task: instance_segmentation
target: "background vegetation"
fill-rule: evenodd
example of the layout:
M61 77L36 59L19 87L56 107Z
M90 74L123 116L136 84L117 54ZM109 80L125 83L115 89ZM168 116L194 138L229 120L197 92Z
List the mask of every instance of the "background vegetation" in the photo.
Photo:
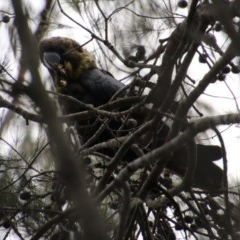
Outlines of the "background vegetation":
M237 182L228 179L229 162L225 153L231 156L238 155L233 147L224 144L226 132L231 132L233 125L236 136L240 119L237 97L239 93L239 28L240 6L239 1L180 0L176 1L114 0L68 0L23 1L13 0L0 3L1 60L0 65L0 112L1 116L0 139L0 239L118 239L165 239L240 239L240 213L239 186ZM140 151L139 156L135 161L128 163L124 162L124 149L133 147L139 135L149 133L153 137L154 126L151 121L142 124L140 128L134 129L118 143L119 150L113 158L107 159L96 153L103 145L82 148L73 128L66 126L67 117L59 117L54 87L48 73L39 63L38 42L47 37L57 35L70 37L77 40L95 56L99 67L113 73L118 80L130 85L130 89L138 87L143 95L150 96L150 102L154 107L154 111L145 112L155 118L172 124L170 133L164 145L150 151ZM224 186L221 191L209 192L202 189L190 188L194 169L194 159L189 161L188 173L182 179L163 169L167 161L166 154L193 140L203 143L217 143L223 148L223 160L220 164L224 171ZM230 112L219 114L222 99L228 99L226 105L232 106ZM126 99L126 103L137 109L142 101L141 95L136 103L133 98ZM186 119L191 123L180 131L182 122ZM207 95L208 89L212 90L212 96ZM239 168L239 164L234 161L235 169ZM100 117L108 118L96 110Z

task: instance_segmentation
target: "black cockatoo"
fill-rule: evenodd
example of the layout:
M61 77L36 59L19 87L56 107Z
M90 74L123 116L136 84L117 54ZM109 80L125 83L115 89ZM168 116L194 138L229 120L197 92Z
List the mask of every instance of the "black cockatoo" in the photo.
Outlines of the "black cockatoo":
M119 97L123 97L126 96L126 91L120 91L125 85L116 80L112 75L105 71L101 70L97 67L93 56L78 43L72 39L61 37L54 37L52 38L43 40L39 46L40 58L42 62L48 70L52 77L53 81L58 93L68 95L77 99L84 103L91 104L96 107L106 103L114 96L119 90ZM221 158L222 154L221 148L217 146L197 144L197 166L193 185L196 187L203 188L207 190L219 190L222 186L223 170L212 162ZM187 150L183 147L175 152L168 163L167 168L172 171L181 176L183 176L186 170L187 164ZM83 110L74 103L66 101L60 101L60 104L65 114L78 112ZM162 122L161 129L159 139L161 139L161 144L163 143L169 129L167 125ZM79 135L83 135L84 142L88 140L89 134L84 134L87 133L95 134L92 130L96 131L96 129L89 127L86 132L79 131Z
M84 49L75 41L71 39L59 37L54 37L49 39L43 40L40 44L40 58L49 71L52 77L58 92L64 94L72 96L76 98L84 103L99 106L109 101L110 98L120 89L124 87L124 84L116 80L111 74L106 71L101 70L97 68L94 57ZM124 97L125 92L119 95ZM71 112L67 108L66 112Z

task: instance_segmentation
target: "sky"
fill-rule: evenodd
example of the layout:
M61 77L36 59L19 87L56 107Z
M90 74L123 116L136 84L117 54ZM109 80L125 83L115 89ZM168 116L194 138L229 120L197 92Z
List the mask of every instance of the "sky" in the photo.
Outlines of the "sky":
M210 113L215 115L219 114L236 113L237 114L240 94L240 86L239 75L229 74L225 82L218 82L209 86L204 95L200 97L200 101L211 106L214 111ZM222 134L226 146L229 172L230 179L235 179L239 177L240 163L239 155L240 141L240 126L234 125L232 126L219 126L218 128ZM89 38L89 34L83 31L80 27L68 20L59 14L58 22L59 21L70 27L66 29L60 28L49 31L48 37L55 36L65 36L70 37L80 42L86 42ZM8 25L1 23L0 26L0 36L5 36L0 38L0 60L8 51ZM189 74L194 78L201 80L207 70L206 65L198 63L196 57L196 66L191 67ZM208 135L210 138L206 139L205 136L200 136L201 142L208 144L210 142L219 145L219 142L213 131L208 131ZM43 0L37 0L31 1L25 1L27 5L31 5L37 16L38 11L43 5ZM0 10L7 10L8 8L9 1L0 0ZM46 76L49 74L41 66L42 75ZM225 39L220 37L219 36L220 45L224 45ZM117 74L116 68L114 74L118 79L123 77ZM206 109L202 109L207 115L211 112ZM14 66L14 60L10 59L10 63ZM95 48L89 44L90 51ZM14 237L9 236L8 240L14 239ZM35 23L33 18L32 25L34 26ZM9 133L10 137L14 132ZM237 99L235 103L234 97ZM77 19L79 16L75 15ZM221 165L221 162L217 163Z

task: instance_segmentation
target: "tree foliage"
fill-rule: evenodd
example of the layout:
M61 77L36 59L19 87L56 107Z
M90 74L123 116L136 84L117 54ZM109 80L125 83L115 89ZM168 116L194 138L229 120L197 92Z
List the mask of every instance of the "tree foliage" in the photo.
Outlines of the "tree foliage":
M231 103L238 109L235 94L239 92L228 85L229 78L236 83L239 72L239 28L240 6L239 1L196 0L160 1L105 1L45 0L38 6L29 1L12 0L10 5L0 5L0 24L2 52L0 66L1 147L0 154L0 232L2 239L88 239L148 239L170 240L177 239L240 239L240 204L238 183L234 188L228 178L228 164L223 134L218 130L221 125L232 126L240 123L239 111L226 114L216 115L214 103L207 105L199 101L207 89L225 84L233 95ZM55 89L50 76L40 64L38 46L42 39L59 35L75 39L93 54L99 67L113 73L119 81L124 82L129 95L122 99L118 98L100 107L95 107L60 94ZM210 138L205 132L211 129L222 150L221 167L223 171L222 187L216 189L194 188L194 176L198 163L196 143L211 144ZM93 136L85 142L81 142L81 132L68 122L93 119L101 123ZM112 138L102 141L96 141L99 132L109 127L108 123L112 121L123 121L127 119L128 129L123 135L121 128L114 132ZM177 159L178 150L184 148L187 163L184 175L180 176L167 168L172 159ZM57 99L62 97L70 99L74 104L78 104L85 109L77 113L62 116ZM160 145L156 140L160 122L170 128ZM134 114L145 115L145 120L135 125ZM125 153L130 149L136 154L130 162ZM114 149L112 155L105 155L102 149ZM142 139L152 143L143 147ZM200 136L208 140L202 142Z

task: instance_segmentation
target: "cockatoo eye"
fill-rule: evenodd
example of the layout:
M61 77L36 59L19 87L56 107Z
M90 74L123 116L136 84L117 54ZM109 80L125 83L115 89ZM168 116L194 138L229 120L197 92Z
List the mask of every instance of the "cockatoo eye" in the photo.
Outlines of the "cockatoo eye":
M43 55L43 63L48 69L52 69L58 65L61 61L61 58L59 54L55 52L44 52Z

